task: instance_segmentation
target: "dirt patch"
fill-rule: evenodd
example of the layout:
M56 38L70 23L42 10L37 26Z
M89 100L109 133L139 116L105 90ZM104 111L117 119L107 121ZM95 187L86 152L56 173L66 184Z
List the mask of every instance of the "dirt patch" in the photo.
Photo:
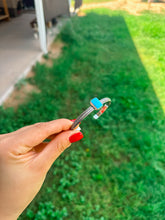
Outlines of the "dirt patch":
M62 51L62 49L64 45L61 41L55 41L57 42L53 42L50 46L48 50L48 54L43 56L41 60L41 63L43 63L47 65L48 67L52 67L53 63L53 60L58 58L60 55Z
M108 8L112 10L123 10L127 11L131 14L138 15L143 11L148 10L158 13L161 13L165 11L165 1L158 2L153 2L149 3L147 2L143 2L140 0L117 0L115 1L102 3L84 4L82 7L82 9L86 9L99 8L103 7L104 8Z
M3 105L5 108L10 107L14 107L12 108L17 109L18 106L26 101L31 93L38 93L40 92L38 88L35 87L35 86L28 83L24 85L19 89L15 88L11 95L9 97L4 103Z
M33 78L35 74L34 71L31 70L27 75L26 79L27 78Z
M81 10L79 10L77 14L79 17L83 17L86 16L86 13Z
M53 63L52 59L50 58L47 59L47 58L42 57L40 63L45 64L47 65L45 66L52 67Z
M60 55L62 51L63 46L64 48L64 43L60 41L55 41L57 42L52 43L49 49L51 59L52 58L53 59L57 59Z

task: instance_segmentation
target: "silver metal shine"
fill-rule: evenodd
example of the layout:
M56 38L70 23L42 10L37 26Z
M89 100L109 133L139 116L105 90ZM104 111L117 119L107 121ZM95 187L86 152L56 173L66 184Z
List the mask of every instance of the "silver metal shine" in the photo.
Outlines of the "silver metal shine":
M80 115L74 122L71 127L71 131L72 130L84 119L91 113L95 110L91 105L89 108L88 108L82 113ZM100 101L102 104L106 104L105 103L109 106L111 103L111 99L106 97L106 98L101 99Z

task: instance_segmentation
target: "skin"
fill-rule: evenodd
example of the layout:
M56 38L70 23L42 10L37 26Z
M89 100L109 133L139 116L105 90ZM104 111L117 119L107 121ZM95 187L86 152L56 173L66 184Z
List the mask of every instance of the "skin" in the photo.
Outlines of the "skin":
M63 151L71 145L69 138L72 135L78 132L69 130L73 122L69 120L65 119L59 119L54 121L39 123L22 128L14 132L8 134L0 135L0 219L11 220L16 220L23 211L29 204L33 199L40 189L43 183L47 173L53 163L59 156ZM51 139L51 141L47 143L43 142L47 138Z

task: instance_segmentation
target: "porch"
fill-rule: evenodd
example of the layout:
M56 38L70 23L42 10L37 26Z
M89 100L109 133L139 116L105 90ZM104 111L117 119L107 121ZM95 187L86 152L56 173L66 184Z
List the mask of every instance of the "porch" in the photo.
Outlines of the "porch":
M27 74L30 70L33 64L38 60L39 60L43 53L41 50L39 40L34 38L33 31L31 27L30 28L30 23L36 16L34 12L28 12L24 13L18 17L12 19L8 22L5 21L0 23L0 104L3 102L13 89L14 85L19 79ZM58 27L52 29L52 34L48 33L47 40L49 45L53 40L55 36L58 31Z

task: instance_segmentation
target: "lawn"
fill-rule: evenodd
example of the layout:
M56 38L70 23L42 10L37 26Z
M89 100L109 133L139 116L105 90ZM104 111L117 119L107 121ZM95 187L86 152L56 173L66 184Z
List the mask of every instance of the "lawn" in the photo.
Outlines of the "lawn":
M20 105L17 110L0 108L0 132L3 133L12 131L20 127L40 121L46 121L63 117L72 119L77 117L81 112L89 106L90 99L94 97L102 98L107 96L112 99L111 108L97 121L90 116L82 122L81 127L85 138L65 151L56 161L50 171L40 192L28 208L19 219L48 220L55 219L60 220L64 219L75 220L135 220L163 220L165 215L165 152L164 148L165 142L165 120L164 116L165 104L165 77L164 73L165 53L164 46L165 26L163 25L165 21L164 15L145 13L140 16L130 15L122 11L111 11L107 9L98 9L89 11L85 17L73 17L62 30L59 37L65 44L61 56L54 62L52 67L37 63L35 67L35 76L28 81L37 86L41 92L32 94L26 104Z

